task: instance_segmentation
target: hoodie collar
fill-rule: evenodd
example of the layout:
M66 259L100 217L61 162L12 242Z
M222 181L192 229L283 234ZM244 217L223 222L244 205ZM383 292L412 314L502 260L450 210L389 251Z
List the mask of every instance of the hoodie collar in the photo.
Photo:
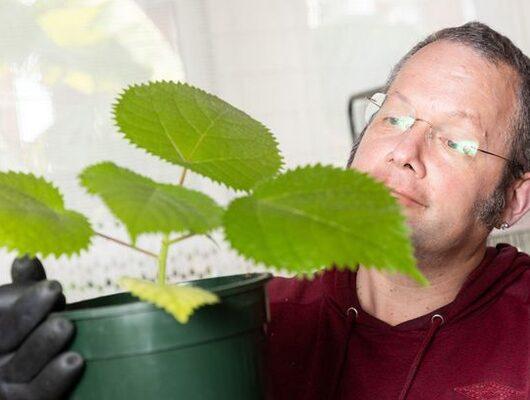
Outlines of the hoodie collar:
M325 295L336 310L346 317L348 308L355 307L359 312L357 324L368 325L381 329L390 329L404 331L424 329L429 325L434 314L441 314L445 319L444 325L449 325L472 313L485 304L493 301L499 297L505 289L517 279L530 265L530 258L527 254L520 252L514 247L508 244L503 243L493 247L487 247L484 257L477 267L471 272L454 300L448 304L423 316L392 326L368 314L361 309L356 292L356 272L336 269L327 272L322 276Z

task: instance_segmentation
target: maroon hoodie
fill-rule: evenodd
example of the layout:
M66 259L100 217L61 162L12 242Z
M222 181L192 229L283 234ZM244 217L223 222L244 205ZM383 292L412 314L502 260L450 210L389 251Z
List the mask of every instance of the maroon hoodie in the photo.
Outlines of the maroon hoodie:
M495 247L488 247L484 258L468 278L453 302L426 315L392 326L364 312L358 304L354 272L333 270L328 271L311 281L292 278L274 278L268 285L271 319L268 329L267 358L268 399L310 400L315 399L402 400L448 399L530 400L530 271L530 257L505 243Z

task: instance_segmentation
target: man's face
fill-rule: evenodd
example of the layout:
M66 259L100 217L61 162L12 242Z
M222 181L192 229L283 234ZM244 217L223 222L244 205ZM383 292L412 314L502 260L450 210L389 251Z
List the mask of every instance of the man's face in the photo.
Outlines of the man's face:
M473 50L465 46L445 41L440 41L428 45L415 54L403 67L389 89L387 99L381 111L386 107L404 114L414 113L414 117L428 122L418 121L407 131L398 135L386 135L378 124L370 124L357 150L351 167L367 172L393 189L405 195L394 194L404 208L408 223L413 232L412 238L416 248L430 253L449 251L482 240L488 233L487 228L477 218L476 205L482 203L493 193L501 178L505 163L502 159L479 152L473 157L460 160L451 155L435 135L428 135L431 126L442 128L439 132L462 133L477 140L480 148L508 158L509 148L511 119L516 108L515 75L508 66L491 64Z

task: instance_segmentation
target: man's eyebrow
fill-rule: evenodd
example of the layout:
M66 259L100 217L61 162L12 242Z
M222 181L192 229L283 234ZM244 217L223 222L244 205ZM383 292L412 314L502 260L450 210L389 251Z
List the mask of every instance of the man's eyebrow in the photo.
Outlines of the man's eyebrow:
M409 99L405 95L400 92L396 90L393 92L389 93L389 95L391 94L395 94L401 99L407 103L412 106L412 104Z
M456 110L449 113L448 114L449 117L456 117L464 119L468 119L477 124L480 125L480 119L474 114L469 113L463 110ZM408 97L402 93L396 90L391 94L395 94L404 101L411 105L413 105Z
M451 117L455 117L463 119L468 119L472 121L475 124L480 126L480 119L477 115L461 110L455 110L457 111L453 111L448 114Z

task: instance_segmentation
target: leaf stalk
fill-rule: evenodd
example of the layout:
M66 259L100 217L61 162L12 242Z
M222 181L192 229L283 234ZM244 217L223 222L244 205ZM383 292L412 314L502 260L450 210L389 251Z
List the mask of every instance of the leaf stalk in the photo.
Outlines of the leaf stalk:
M169 244L171 245L173 244L189 238L195 236L195 234L193 233L191 233L169 240Z
M158 268L157 283L160 285L166 285L166 273L167 259L169 244L170 246L169 234L164 234L163 236L161 249L159 254L158 263Z
M179 181L179 185L183 186L184 180L186 176L186 174L188 170L188 168L184 168L180 176Z
M105 239L126 247L130 248L149 256L154 258L158 258L158 255L149 251L123 241L98 232L94 232L95 234L96 235Z

